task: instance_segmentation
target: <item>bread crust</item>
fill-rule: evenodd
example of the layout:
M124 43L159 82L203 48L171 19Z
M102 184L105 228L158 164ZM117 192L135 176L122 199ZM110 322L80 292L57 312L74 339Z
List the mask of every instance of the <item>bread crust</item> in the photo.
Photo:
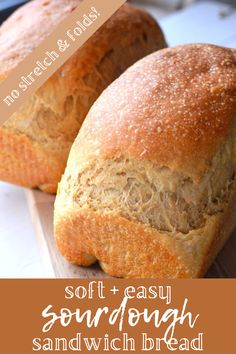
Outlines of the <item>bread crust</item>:
M142 57L166 45L162 32L150 15L126 3L88 41L14 114L0 130L0 137L5 140L8 135L15 136L17 145L18 135L23 135L28 142L32 160L31 169L34 165L34 171L30 171L28 161L21 155L21 167L25 174L25 180L22 171L18 171L19 164L15 164L14 148L5 151L9 155L8 162L11 166L8 172L0 173L0 179L29 187L38 187L48 192L56 192L58 182L64 170L68 154L71 146L89 109L101 92L129 66ZM46 38L69 13L78 6L81 0L66 1L62 0L34 0L23 6L18 10L0 27L0 80L4 80L15 67ZM37 171L42 171L43 166L38 164L38 155L44 155L46 151L47 166L47 172L39 174L37 180ZM4 164L4 156L0 153L0 165ZM30 173L36 177L29 182ZM9 160L12 155L12 162ZM41 180L44 174L45 179ZM54 176L53 180L49 176Z
M128 220L115 213L103 214L88 208L62 208L56 203L55 221L55 237L57 245L61 253L69 262L87 267L98 260L105 272L115 277L134 278L158 278L162 279L185 278L202 278L236 226L235 214L236 210L236 194L235 189L231 194L229 202L222 205L222 212L207 217L205 225L199 229L191 230L188 234L162 232L143 224Z
M130 68L118 79L106 89L91 109L71 150L66 170L61 182L55 204L55 238L61 252L70 262L87 266L89 262L76 255L80 254L93 256L102 262L104 270L114 276L130 278L195 278L203 276L217 254L233 230L236 226L236 185L235 178L236 166L235 162L236 142L235 127L236 105L236 51L210 45L196 44L161 50L143 59ZM162 213L161 205L153 204L153 197L140 189L146 187L148 182L164 201L170 195L176 203L166 204L167 208L184 212L179 199L183 198L189 207L202 205L201 209L202 219L199 225L183 230L177 227L168 232L168 225L163 228L151 225L150 219L144 218L140 221L135 213L139 203L149 202L156 213ZM128 200L129 215L123 206L128 204L117 186L108 181L111 175L113 175L126 192L128 185L124 179L124 175L135 182L135 191ZM168 180L155 183L155 178L161 178L161 170L168 172ZM222 183L219 189L212 188L212 183L217 183L220 178ZM205 207L208 202L217 209L209 209ZM183 193L185 185L190 186L188 193ZM98 183L94 176L100 173L101 177ZM227 168L226 174L221 174L221 169ZM110 205L114 195L114 208ZM200 193L194 193L199 187ZM206 193L209 200L204 199Z
M0 173L1 179L10 182L14 184L18 184L24 187L29 187L34 188L35 186L39 186L41 190L50 193L54 193L57 182L61 175L60 171L62 171L64 167L64 163L52 155L48 156L48 152L40 146L37 142L33 142L27 136L14 134L10 130L3 133L0 129L0 143L1 159L5 162L0 165ZM26 166L26 161L28 162L27 167Z
M142 160L152 161L158 165L167 167L190 177L196 182L200 180L210 166L213 157L218 149L224 142L231 130L236 114L236 50L205 44L191 44L162 50L148 56L135 64L124 73L119 79L114 81L102 94L91 109L82 128L81 132L75 142L76 154L83 150L83 156L79 156L80 162L92 160L95 153L101 159L107 159L119 156L128 156Z

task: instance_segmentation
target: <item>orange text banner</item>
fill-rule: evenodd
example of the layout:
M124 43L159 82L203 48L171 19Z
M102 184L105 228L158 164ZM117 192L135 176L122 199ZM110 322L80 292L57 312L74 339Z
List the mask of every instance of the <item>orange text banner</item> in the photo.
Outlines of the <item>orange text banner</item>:
M235 304L236 280L183 280L169 281L147 280L66 280L1 280L1 353L8 354L20 353L25 354L37 352L100 353L126 352L143 353L197 352L212 354L224 353L231 354L235 353L235 326L236 308Z

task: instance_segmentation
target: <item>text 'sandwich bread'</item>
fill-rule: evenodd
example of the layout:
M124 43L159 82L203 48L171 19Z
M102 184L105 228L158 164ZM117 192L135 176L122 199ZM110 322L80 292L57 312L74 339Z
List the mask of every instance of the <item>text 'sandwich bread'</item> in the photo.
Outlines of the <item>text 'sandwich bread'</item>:
M105 272L118 277L135 278L143 277L162 278L195 278L203 275L233 230L236 225L236 184L235 180L236 162L236 51L207 44L193 44L162 50L148 56L131 67L118 79L107 88L92 107L72 148L65 173L61 181L55 207L55 238L61 253L71 262L82 265L89 265L99 259Z
M125 4L49 79L5 124L0 130L0 179L27 187L37 187L46 192L56 192L57 186L65 167L70 148L90 107L104 89L128 67L139 59L150 53L166 46L162 32L152 17L145 12ZM81 0L34 0L23 6L12 15L0 28L0 82L3 82L10 72L47 37L66 16L80 4Z

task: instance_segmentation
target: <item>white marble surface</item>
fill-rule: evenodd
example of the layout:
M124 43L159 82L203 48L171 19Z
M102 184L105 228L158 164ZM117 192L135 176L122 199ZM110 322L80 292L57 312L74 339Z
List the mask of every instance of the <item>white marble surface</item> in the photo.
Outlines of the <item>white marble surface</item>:
M47 272L45 272L41 260L41 256L38 247L33 226L26 201L24 189L0 182L0 278L18 278L22 277L27 278L47 277Z
M0 277L10 277L14 278L25 277L49 277L51 270L44 269L31 220L26 201L25 195L23 189L0 182ZM195 5L175 14L165 17L166 13L157 10L153 12L153 15L161 20L161 24L167 38L169 45L175 45L180 43L195 42L211 42L228 46L236 47L236 13L231 10L225 5L209 3L200 3ZM229 13L229 15L222 18L219 14L223 12ZM152 12L152 7L148 9Z

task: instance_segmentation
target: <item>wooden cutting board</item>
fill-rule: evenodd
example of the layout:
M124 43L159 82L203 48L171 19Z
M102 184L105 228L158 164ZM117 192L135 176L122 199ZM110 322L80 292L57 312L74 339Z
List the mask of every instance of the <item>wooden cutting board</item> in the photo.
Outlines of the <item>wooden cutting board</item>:
M207 42L232 47L236 47L236 10L226 5L207 2L203 2L192 6L176 14L165 17L161 22L161 25L167 38L168 45L173 46L181 43L200 42ZM59 278L80 278L109 277L100 270L98 266L88 268L84 268L72 265L65 261L56 248L53 236L53 211L54 197L37 191L27 191L27 197L31 214L35 225L39 242L41 246L43 260L47 269L47 273ZM221 278L236 277L236 231L225 246L208 272L207 277Z

